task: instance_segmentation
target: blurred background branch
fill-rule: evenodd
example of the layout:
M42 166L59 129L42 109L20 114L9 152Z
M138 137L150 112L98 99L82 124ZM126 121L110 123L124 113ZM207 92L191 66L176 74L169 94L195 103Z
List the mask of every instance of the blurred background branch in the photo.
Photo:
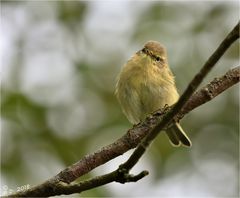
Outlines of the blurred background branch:
M113 93L116 77L123 63L148 40L157 40L167 47L169 64L175 76L177 86L180 94L197 70L197 65L203 63L219 42L235 24L239 19L239 3L234 1L220 2L140 2L122 1L116 2L78 1L1 1L1 38L0 47L1 65L1 181L0 190L1 196L26 189L48 179L86 154L91 153L119 137L130 127L119 106ZM212 101L208 102L185 116L181 123L194 142L191 152L184 148L173 149L164 134L160 134L146 154L132 170L138 172L144 169L150 170L151 176L139 181L136 189L133 182L127 185L112 183L106 186L81 193L83 197L146 196L204 196L217 197L221 195L227 197L238 197L239 127L239 88L235 86ZM226 72L226 65L239 65L239 44L236 42L221 59L217 67L204 81L209 82L216 76L220 76ZM88 179L115 170L117 166L127 159L130 153L127 153L95 169L81 179Z

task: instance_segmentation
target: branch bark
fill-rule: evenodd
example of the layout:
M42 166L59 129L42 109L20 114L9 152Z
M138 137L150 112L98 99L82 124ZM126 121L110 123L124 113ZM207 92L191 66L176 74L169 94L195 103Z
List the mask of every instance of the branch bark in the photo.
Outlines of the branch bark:
M24 192L20 192L9 196L10 197L23 197L29 196L33 197L38 196L50 196L64 194L70 194L83 191L115 181L122 183L136 181L143 177L147 174L146 170L135 176L129 174L129 170L137 163L138 159L142 156L149 144L158 134L165 127L174 119L180 120L187 113L204 103L212 99L219 94L239 81L239 67L232 69L223 76L214 80L192 96L191 96L206 75L235 40L239 39L239 22L237 25L223 41L214 53L208 60L198 74L193 79L184 93L180 98L177 104L171 109L167 108L156 112L151 116L131 129L123 136L110 145L106 146L94 153L86 156L76 163L63 170L59 174L43 183ZM68 184L95 168L139 145L137 148L129 159L116 170L108 174L75 184Z
M131 182L136 181L140 179L148 174L148 172L144 171L139 174L138 177L133 180L131 176L129 177L127 172L120 174L118 169L111 173L78 183L79 184L71 184L67 185L66 183L62 182L57 178L51 179L41 185L35 187L23 192L19 192L13 195L9 195L8 197L24 197L51 196L55 195L68 194L79 193L93 188L99 186L101 186L114 181L122 183L127 182L125 181ZM164 113L165 112L161 110L157 110L153 115L148 117L144 122L139 124L128 130L126 134L116 141L110 145L106 146L94 153L86 156L78 162L78 167L83 167L82 171L87 171L85 167L87 161L90 167L98 166L102 164L107 160L108 161L120 155L133 148L135 148L142 139L157 123ZM182 118L188 113L194 109L211 100L232 86L240 81L240 66L232 69L222 76L218 78L216 78L208 84L192 95L192 96L177 116L178 120ZM72 178L68 178L70 174L67 172L61 172L61 178L72 180ZM71 170L75 170L70 168L64 171ZM124 178L128 175L128 179ZM99 163L99 165L95 165Z
M238 66L230 70L224 75L218 78L216 78L208 84L195 93L194 94L187 102L183 108L176 117L178 121L179 120L186 114L197 107L211 100L221 93L223 92L230 87L239 82L239 78L240 66Z

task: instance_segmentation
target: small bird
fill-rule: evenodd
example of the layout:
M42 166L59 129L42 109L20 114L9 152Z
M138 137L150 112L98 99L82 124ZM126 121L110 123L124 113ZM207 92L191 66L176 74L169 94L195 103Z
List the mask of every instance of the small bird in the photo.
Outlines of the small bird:
M115 93L125 115L132 124L136 124L143 120L151 113L165 106L166 104L170 106L177 102L179 95L176 88L174 77L168 65L166 48L157 41L148 41L141 50L135 53L122 68L117 81ZM168 135L169 139L173 146L178 146L181 144L188 147L192 146L190 140L178 122L175 122L171 127L166 130L166 134Z

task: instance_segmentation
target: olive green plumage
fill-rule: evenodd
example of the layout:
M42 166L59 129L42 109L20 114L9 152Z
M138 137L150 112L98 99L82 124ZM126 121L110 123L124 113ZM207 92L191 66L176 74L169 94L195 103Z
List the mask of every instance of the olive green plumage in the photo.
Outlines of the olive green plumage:
M136 124L146 118L146 116L160 108L164 107L166 104L171 105L177 102L179 96L175 84L174 77L168 65L166 50L161 44L155 41L149 41L144 45L143 49L134 54L123 67L118 77L115 93L125 115L132 124ZM166 132L171 142L175 146L179 146L181 143L186 146L191 146L191 142L181 127L179 123L174 123Z

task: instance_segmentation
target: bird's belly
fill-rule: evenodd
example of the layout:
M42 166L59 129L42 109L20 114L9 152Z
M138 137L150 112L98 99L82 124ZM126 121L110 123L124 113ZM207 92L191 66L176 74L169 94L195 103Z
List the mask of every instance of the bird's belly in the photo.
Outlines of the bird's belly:
M125 78L121 78L118 84L118 90L122 90L121 92L117 91L117 96L121 104L124 113L127 117L130 122L135 124L146 118L146 116L154 111L163 107L167 104L170 105L174 104L178 99L178 94L174 82L170 81L165 78L163 79L164 74L157 68L150 70L146 70L146 68L136 66L137 68L131 67L132 71L127 73L132 73Z
M146 116L155 111L159 109L164 107L166 104L171 105L175 103L178 99L178 94L176 90L175 85L171 84L164 84L161 80L157 81L152 81L146 78L144 79L138 78L137 79L135 75L134 81L130 81L126 83L128 87L127 90L131 90L130 92L128 91L128 97L127 97L125 102L129 103L128 104L127 106L132 107L127 110L127 114L134 118L135 119L135 123L140 121L146 118Z
M142 85L140 93L139 92L140 107L139 107L141 112L140 114L141 120L143 119L149 114L159 109L164 107L166 104L170 106L176 102L178 98L178 95L175 89L175 87L171 86L164 86L152 84L151 83L149 84L144 84Z

